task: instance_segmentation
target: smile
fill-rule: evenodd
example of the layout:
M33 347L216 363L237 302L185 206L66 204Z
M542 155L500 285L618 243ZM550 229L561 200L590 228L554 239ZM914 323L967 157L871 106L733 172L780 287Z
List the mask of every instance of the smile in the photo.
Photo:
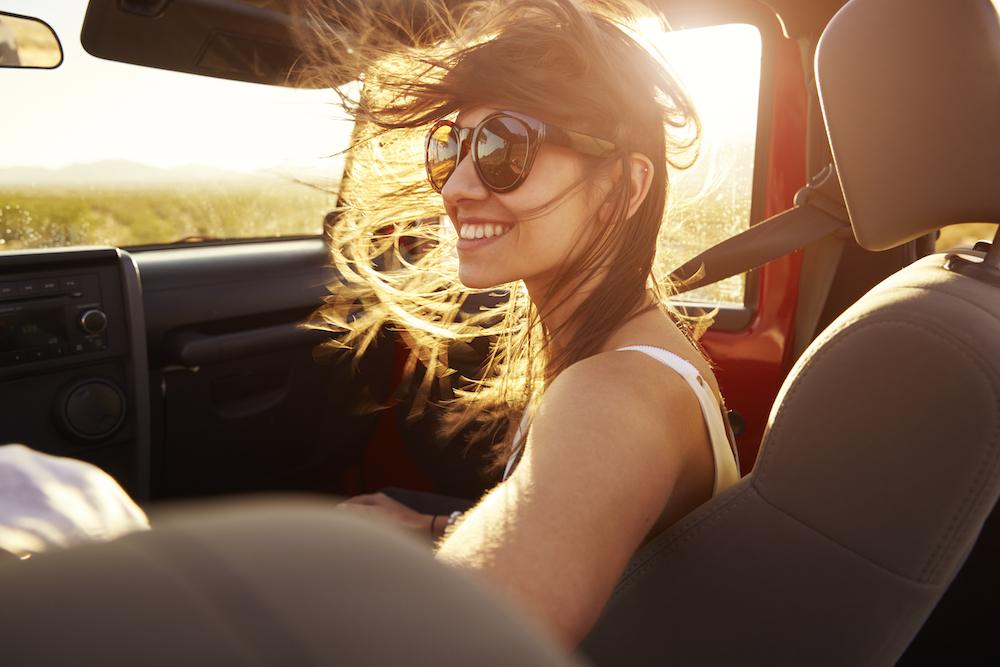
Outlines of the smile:
M463 239L472 239L491 238L501 236L511 228L503 225L487 223L483 224L477 223L473 224L467 223L462 223L459 232L459 236Z

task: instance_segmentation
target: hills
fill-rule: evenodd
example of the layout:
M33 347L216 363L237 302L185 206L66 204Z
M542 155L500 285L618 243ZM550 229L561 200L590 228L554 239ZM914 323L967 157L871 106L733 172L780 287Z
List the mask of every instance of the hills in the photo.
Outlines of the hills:
M29 187L33 188L94 186L107 187L147 187L152 186L191 187L224 185L228 186L271 187L294 184L298 180L326 187L335 184L337 179L316 170L307 168L258 170L249 174L203 165L195 164L165 169L120 159L112 159L86 164L74 164L58 169L31 167L0 168L0 188L11 187Z

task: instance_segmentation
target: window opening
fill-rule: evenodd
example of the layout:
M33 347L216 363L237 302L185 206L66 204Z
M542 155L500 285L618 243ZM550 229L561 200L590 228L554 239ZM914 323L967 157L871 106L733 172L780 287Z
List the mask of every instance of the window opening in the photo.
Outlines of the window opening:
M690 169L669 174L671 185L668 215L660 236L657 260L659 267L668 272L704 250L748 228L751 220L762 44L759 30L750 24L728 24L649 35L688 89L703 122L703 140L701 156ZM687 293L680 300L687 302L706 302L712 305L744 305L745 276L736 276Z
M56 70L1 69L4 117L0 131L0 251L91 244L129 246L196 240L316 235L322 233L324 216L334 207L344 162L338 154L347 146L352 125L336 118L336 91L279 87L189 75L98 59L85 52L78 41L87 1L39 4L33 0L8 0L4 9L39 17L63 37L64 60Z

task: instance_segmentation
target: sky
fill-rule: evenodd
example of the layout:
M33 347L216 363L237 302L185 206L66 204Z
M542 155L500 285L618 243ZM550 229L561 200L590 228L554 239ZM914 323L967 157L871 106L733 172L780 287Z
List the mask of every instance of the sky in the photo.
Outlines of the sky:
M754 26L738 24L661 33L653 40L666 60L677 73L693 98L707 132L726 139L733 137L751 138L756 135L756 112L760 78L761 43L759 32Z
M64 49L64 63L54 70L1 69L0 80L3 102L0 106L0 168L19 166L59 167L108 159L124 159L163 168L200 164L246 172L283 165L301 165L326 170L337 168L328 156L344 149L351 130L347 122L337 119L333 91L293 89L230 81L138 67L94 58L83 50L78 39L87 0L0 0L2 10L45 20L57 33ZM701 113L707 134L753 136L756 124L756 99L759 79L760 41L755 29L745 26L728 26L677 32L657 44L689 88Z
M344 149L351 128L346 122L336 120L333 91L294 89L210 78L133 66L95 58L84 51L78 39L86 6L85 0L0 0L0 9L43 19L57 32L64 50L63 63L54 70L0 69L0 86L4 99L0 129L0 166L44 166L52 168L113 158L130 160L160 167L203 164L245 172L287 163L308 163ZM11 100L31 100L22 105Z

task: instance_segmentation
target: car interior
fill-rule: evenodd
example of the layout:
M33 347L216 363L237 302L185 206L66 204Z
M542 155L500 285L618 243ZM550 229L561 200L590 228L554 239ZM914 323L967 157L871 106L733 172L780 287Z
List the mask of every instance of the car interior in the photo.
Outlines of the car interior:
M987 240L948 246L949 226L1000 222L994 163L1000 140L1000 19L991 0L660 0L654 3L679 33L732 24L754 25L761 43L745 226L672 259L682 308L714 310L716 320L701 342L716 365L739 449L743 478L637 552L577 658L598 665L691 664L922 665L971 660L988 646L998 609L1000 531L992 514L1000 489L1000 251ZM484 468L486 453L435 439L433 409L415 420L409 409L414 393L403 376L406 345L388 329L362 357L318 351L336 334L305 325L336 284L323 229L336 224L337 200L315 222L316 232L253 238L191 237L177 243L17 246L9 228L0 252L0 441L88 461L108 472L142 506L274 491L347 496L389 486L474 501L499 480ZM71 41L95 58L212 81L249 83L264 89L296 86L299 58L293 0L89 0L78 35L53 30L66 53L53 73L71 63ZM471 377L486 354L486 343L455 357L456 368ZM722 304L699 290L737 280L739 298ZM2 55L0 77L27 75L32 66ZM37 18L0 2L1 22Z
M785 664L893 664L903 652L966 557L998 495L995 449L998 309L995 252L978 251L931 254L889 277L844 312L812 343L790 373L777 400L754 470L724 497L715 498L637 555L585 646L600 664L667 664L671 660L717 664L745 661ZM846 4L827 26L816 50L816 73L819 96L855 237L862 247L877 252L932 232L945 220L996 219L1000 203L986 175L997 103L996 17L991 5L857 1ZM915 102L929 84L950 104L970 111L961 131L937 137L926 132L935 112ZM635 628L653 613L658 631L641 639ZM706 628L725 629L727 641L710 642ZM908 18L906 30L895 29L904 9ZM949 169L935 169L946 158Z

